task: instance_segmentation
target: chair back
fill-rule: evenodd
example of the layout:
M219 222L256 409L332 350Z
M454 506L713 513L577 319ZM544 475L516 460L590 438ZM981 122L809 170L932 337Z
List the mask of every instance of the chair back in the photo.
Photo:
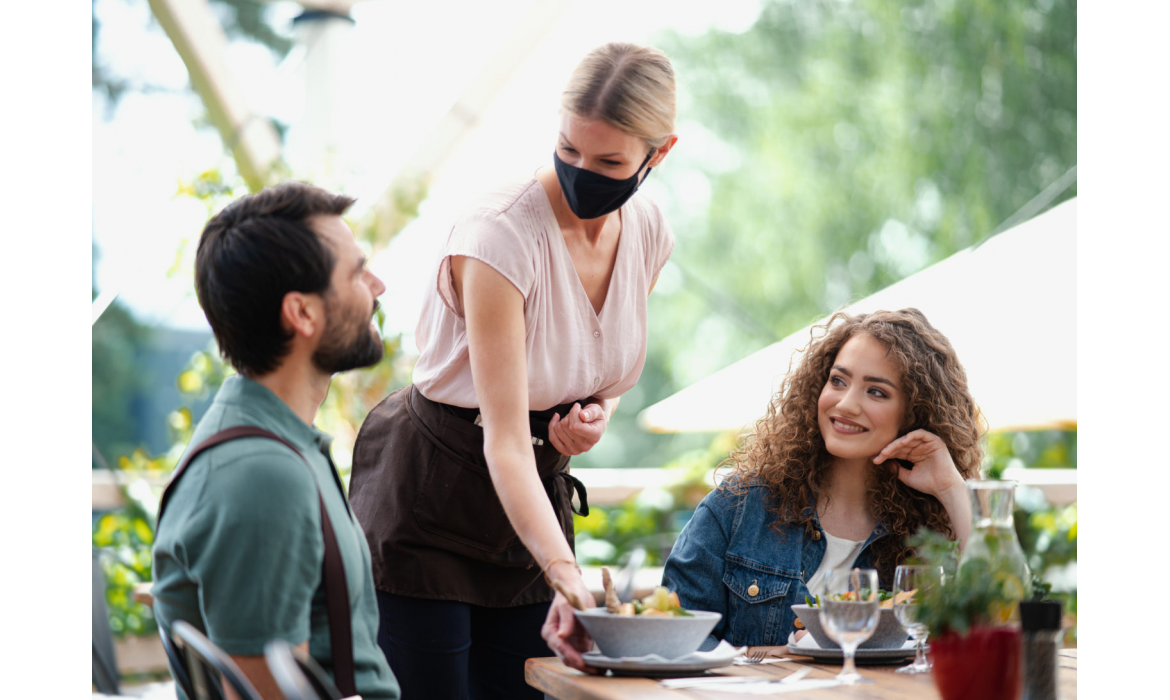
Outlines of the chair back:
M277 639L267 643L265 647L266 660L273 677L287 700L342 700L342 694L319 664L311 657L296 650L284 640Z
M186 663L182 656L177 649L173 640L160 625L159 631L165 653L176 684L186 698L194 700L194 693Z
M186 668L192 691L188 696L189 700L222 700L224 696L221 683L225 682L231 686L241 700L263 700L251 683L227 653L214 644L193 626L183 620L176 620L172 626L177 645L183 650L187 661Z

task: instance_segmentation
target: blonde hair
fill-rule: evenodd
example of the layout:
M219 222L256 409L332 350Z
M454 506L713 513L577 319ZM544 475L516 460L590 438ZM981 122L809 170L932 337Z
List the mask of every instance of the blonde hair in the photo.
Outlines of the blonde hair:
M674 74L669 58L660 50L629 43L608 43L590 52L575 69L562 95L561 106L568 114L585 119L600 119L625 132L643 139L652 149L663 145L674 129L675 115L675 85Z

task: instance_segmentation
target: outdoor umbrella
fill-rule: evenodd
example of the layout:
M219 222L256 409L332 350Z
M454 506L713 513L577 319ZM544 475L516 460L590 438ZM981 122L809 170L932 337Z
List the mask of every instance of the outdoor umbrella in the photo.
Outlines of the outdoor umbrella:
M917 307L951 342L967 372L970 390L992 430L1076 427L1076 202L1075 197L1028 221L983 241L845 308L850 313ZM797 352L809 343L811 325L713 374L641 412L638 423L651 432L691 432L737 430L753 425L765 412Z

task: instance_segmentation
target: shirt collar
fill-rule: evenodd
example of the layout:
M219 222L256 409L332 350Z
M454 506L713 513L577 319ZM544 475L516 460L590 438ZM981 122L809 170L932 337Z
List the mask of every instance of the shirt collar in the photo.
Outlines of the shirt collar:
M877 539L889 533L888 529L883 522L879 519L870 535L865 542L865 547ZM819 520L815 504L815 497L810 494L808 503L808 507L811 511L812 518L815 524L816 528L823 531L823 528Z
M216 397L215 402L233 405L234 409L248 417L250 422L267 429L304 449L328 453L333 437L307 424L281 399L265 386L240 375L235 375L225 379Z

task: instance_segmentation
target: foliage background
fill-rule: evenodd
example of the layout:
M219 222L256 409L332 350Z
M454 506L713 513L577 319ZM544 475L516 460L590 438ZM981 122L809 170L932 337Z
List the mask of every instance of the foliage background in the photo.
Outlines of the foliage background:
M603 442L573 463L576 468L666 466L690 475L672 491L652 490L617 508L598 508L578 526L586 560L615 563L641 543L658 563L708 486L707 471L727 454L726 435L649 435L634 423L640 409L788 334L848 301L864 296L980 240L1076 163L1076 0L993 3L950 0L767 0L754 24L744 33L712 31L698 37L666 33L653 41L672 57L678 74L680 147L649 184L678 237L676 249L651 298L648 358L640 383L625 396ZM127 439L127 410L137 385L132 359L149 331L117 305L93 329L93 440L118 468L167 471L178 453L151 456ZM112 625L118 631L151 631L150 613L127 602L129 586L149 576L150 489L130 486L131 505L122 513L94 515L94 544L107 550ZM411 361L396 336L387 339L387 358L374 371L338 377L321 412L319 426L336 435L335 462L348 472L353 437L367 411L385 394L409 381ZM1057 511L1030 500L1016 514L1021 540L1042 570L1076 559L1076 506ZM996 474L1015 459L1029 466L1076 466L1076 433L990 435L988 472ZM290 48L288 30L268 23L265 2L214 0L229 35L245 37L282 56ZM182 184L177 195L205 203L208 215L245 190L235 176L211 169ZM225 373L213 349L195 356L177 383L191 403L213 391ZM94 19L94 89L112 97L155 89L118 77L103 66L99 23ZM181 447L192 413L178 410L167 418ZM191 245L178 252L171 275L190 275ZM404 202L403 221L417 216L417 201ZM1055 201L1076 196L1075 184Z

